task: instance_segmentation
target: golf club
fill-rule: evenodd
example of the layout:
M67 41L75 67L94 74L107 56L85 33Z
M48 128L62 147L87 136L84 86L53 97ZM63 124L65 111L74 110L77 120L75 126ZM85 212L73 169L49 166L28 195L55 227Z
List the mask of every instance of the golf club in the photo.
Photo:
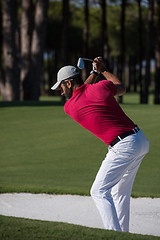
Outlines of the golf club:
M78 60L77 67L80 69L84 69L84 59L85 61L89 61L93 62L93 60L91 59L85 58L81 58L81 56Z

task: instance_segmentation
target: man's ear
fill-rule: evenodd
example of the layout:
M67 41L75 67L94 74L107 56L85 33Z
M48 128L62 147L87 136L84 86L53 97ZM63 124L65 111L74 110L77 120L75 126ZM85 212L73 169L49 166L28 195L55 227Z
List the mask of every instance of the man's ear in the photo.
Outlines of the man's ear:
M68 88L71 88L72 84L70 80L67 80L65 81Z

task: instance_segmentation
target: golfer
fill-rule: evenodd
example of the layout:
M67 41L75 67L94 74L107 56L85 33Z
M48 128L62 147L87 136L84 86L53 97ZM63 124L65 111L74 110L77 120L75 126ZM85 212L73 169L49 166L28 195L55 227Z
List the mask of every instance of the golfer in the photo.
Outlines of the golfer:
M83 82L77 69L72 66L66 66L60 69L57 76L57 82L53 85L52 90L61 89L61 95L69 99L65 104L64 110L69 116L104 142L108 147L108 152L104 160L101 165L91 189L91 195L100 213L105 229L120 231L129 231L130 197L133 183L138 169L142 160L149 150L149 142L143 133L123 111L117 102L114 96L120 96L125 93L125 89L123 85L116 76L112 74L106 69L102 60L98 57L94 59L94 69L85 82ZM105 80L94 83L99 73L103 75Z

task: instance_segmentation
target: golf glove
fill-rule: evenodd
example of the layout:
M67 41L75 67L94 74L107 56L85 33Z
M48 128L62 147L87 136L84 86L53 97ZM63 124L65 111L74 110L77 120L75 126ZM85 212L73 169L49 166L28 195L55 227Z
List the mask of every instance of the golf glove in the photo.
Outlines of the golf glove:
M101 73L97 71L96 68L94 61L92 64L92 68L93 72L97 72L95 73L99 74Z

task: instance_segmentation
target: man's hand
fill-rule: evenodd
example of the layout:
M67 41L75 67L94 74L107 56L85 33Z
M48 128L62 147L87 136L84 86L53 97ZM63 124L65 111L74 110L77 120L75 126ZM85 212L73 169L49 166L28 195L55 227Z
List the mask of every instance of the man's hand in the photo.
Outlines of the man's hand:
M101 73L106 70L106 68L101 57L96 57L93 62L93 70L98 73Z
M99 66L103 63L100 62L102 62L102 58L100 57L96 57L98 58L95 58L92 64L93 68L93 74L92 74L88 77L84 83L85 84L90 84L94 83L97 79L98 75L100 72L101 67Z
M101 57L96 57L93 62L94 66L93 64L94 67L93 71L99 73L103 74L103 75L106 79L111 81L116 87L117 88L117 92L116 95L118 96L122 96L126 91L124 86L116 76L108 71L108 70L105 66ZM86 80L84 83L87 84L91 84L95 82L98 76L98 74L91 74Z
M117 94L115 95L120 96L121 96L125 94L126 91L124 86L116 76L108 71L103 62L102 58L98 57L94 59L95 68L97 71L98 72L102 74L103 74L103 75L106 79L111 81L116 86L117 90Z

